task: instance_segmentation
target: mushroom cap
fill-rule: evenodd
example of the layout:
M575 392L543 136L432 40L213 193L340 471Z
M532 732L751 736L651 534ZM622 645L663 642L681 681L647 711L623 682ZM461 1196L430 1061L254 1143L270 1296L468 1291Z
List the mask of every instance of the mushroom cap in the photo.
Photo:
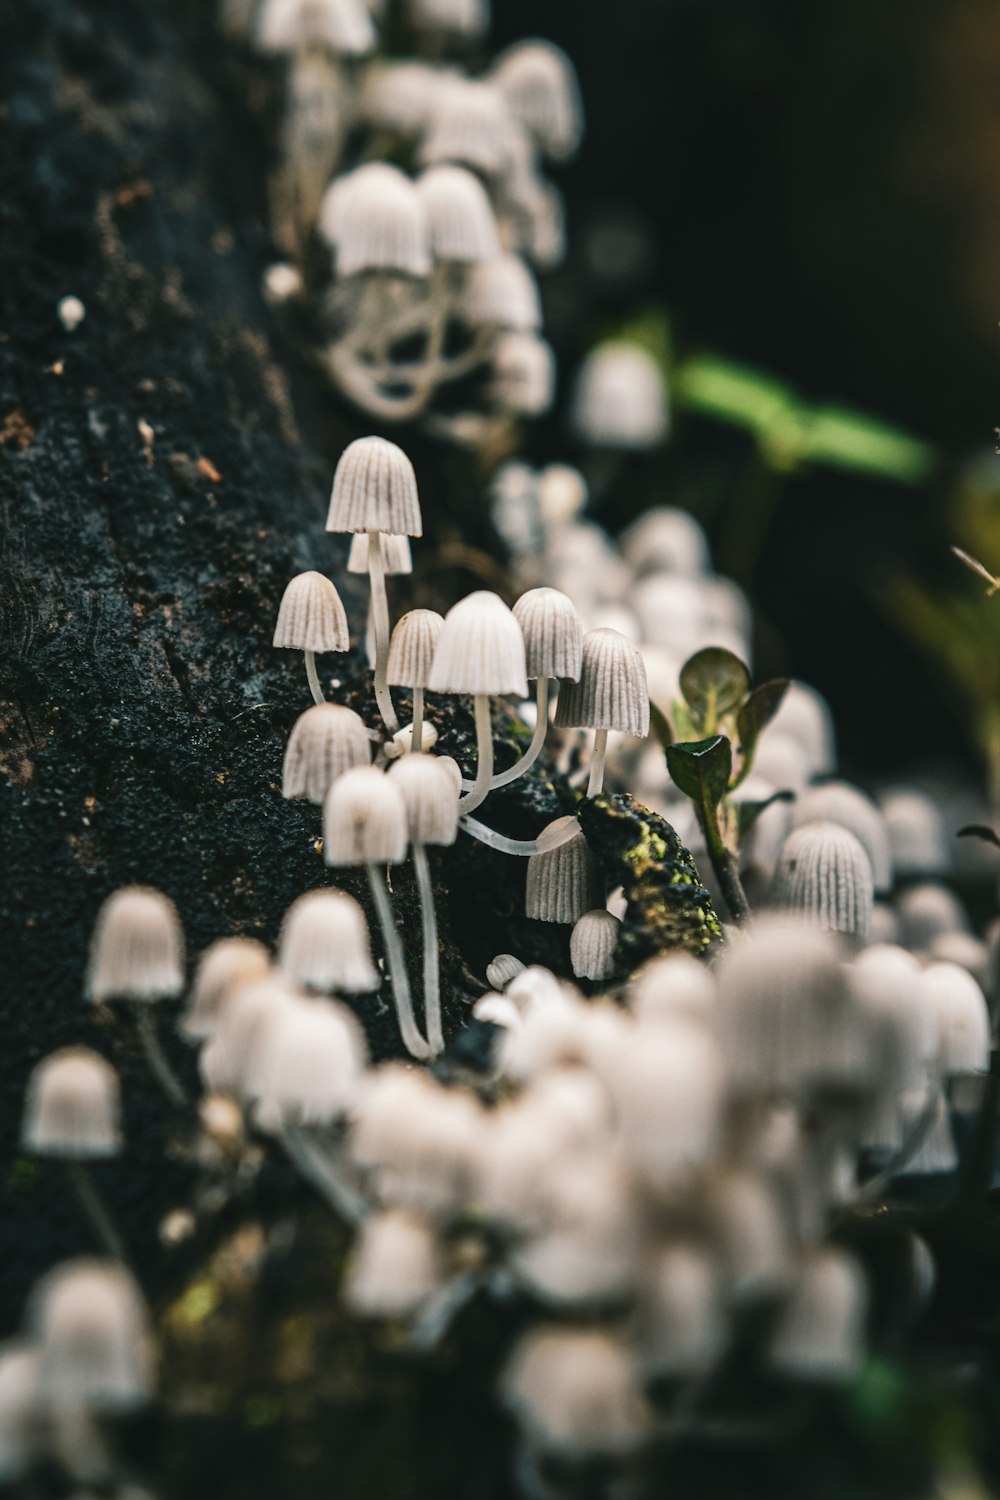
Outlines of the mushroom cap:
M489 178L500 173L508 160L514 123L503 96L488 83L462 77L449 82L439 93L425 133L418 149L418 158L422 166L451 163L469 167Z
M639 1024L654 1024L660 1020L685 1019L710 1022L716 999L714 978L708 965L683 952L662 954L642 965L631 978L629 985L629 1005Z
M371 436L357 439L342 452L334 477L326 530L339 533L376 531L403 536L421 536L422 526L415 473L408 457L397 445L379 437Z
M500 91L515 118L527 128L544 153L555 160L564 160L573 155L579 145L583 131L583 111L579 87L572 63L562 49L548 41L533 39L516 43L504 51L496 60L491 71L492 81Z
M387 681L390 686L403 686L411 688L424 688L428 685L435 652L444 626L444 618L433 610L419 609L403 614L394 628L391 636L387 670Z
M526 887L526 916L531 919L572 925L603 900L599 866L581 829L577 835L553 849L531 855L528 860ZM576 819L571 816L558 819L544 830L542 837L551 829L561 828Z
M652 1424L630 1349L614 1335L595 1330L543 1326L526 1334L516 1347L504 1375L502 1387L505 1400L534 1442L544 1451L573 1458L622 1455L640 1446Z
M296 720L287 744L283 766L282 794L286 799L301 798L320 804L334 781L347 771L359 766L367 766L371 758L371 740L367 728L356 713L342 705L326 703L311 706Z
M381 543L383 570L386 576L410 575L413 571L411 546L408 537L384 534ZM368 572L368 536L366 532L360 532L353 535L346 568L349 573L363 575Z
M344 1289L345 1302L354 1312L363 1316L390 1318L405 1318L413 1315L441 1282L442 1275L441 1258L435 1233L423 1219L403 1209L390 1209L369 1216L364 1222Z
M267 1044L255 1073L254 1086L259 1122L267 1129L329 1126L353 1107L358 1095L367 1055L363 1034L354 1014L345 1006L328 1000L295 1001L280 1012L267 1035Z
M151 1350L145 1307L135 1282L122 1265L98 1260L80 1259L59 1264L36 1284L29 1305L29 1321L40 1348L39 1393L45 1407L78 1412L82 1406L101 1413L131 1410L149 1400L152 1385Z
M492 398L503 411L518 416L537 416L549 409L553 400L556 376L555 357L551 346L536 334L512 330L502 333L493 351L493 379L491 387Z
M439 65L413 60L394 62L373 62L366 68L361 90L360 107L364 121L405 136L414 136L426 127L433 112L441 84L454 81L456 71Z
M231 1094L242 1100L250 1097L252 1081L271 1026L281 1011L300 999L286 977L275 970L261 979L231 987L222 998L214 1034L199 1055L199 1070L207 1088L213 1092Z
M21 1137L25 1149L37 1155L73 1159L103 1158L117 1154L121 1148L120 1109L120 1089L116 1071L102 1056L85 1047L69 1047L51 1054L36 1065L29 1079Z
M772 884L771 901L774 906L800 912L826 930L866 936L874 898L874 883L871 862L860 841L843 825L829 821L805 823L790 834L783 845Z
M584 914L575 924L570 939L571 966L576 977L601 982L611 977L615 970L615 954L621 929L621 922L604 908L597 908Z
M969 929L968 916L960 899L950 888L938 882L924 881L906 888L897 898L896 908L908 948L918 951L928 951L937 938L950 933L967 933Z
M588 491L586 480L579 470L569 465L554 463L542 470L537 479L537 501L542 521L546 528L553 530L579 518L587 503Z
M315 652L342 652L349 649L349 633L346 615L340 596L331 581L317 571L306 571L294 577L286 587L279 608L273 639L275 647Z
M377 989L380 979L371 957L367 920L359 903L348 893L333 888L322 888L303 893L286 911L279 936L277 958L278 966L290 979L306 988L326 993L338 992L359 993Z
M524 698L527 694L524 640L518 623L512 612L496 594L486 591L475 591L448 610L434 656L428 687L437 692L498 696L514 694Z
M489 27L490 15L490 0L408 0L407 7L412 24L421 31L442 32L455 36L472 39L482 36Z
M412 181L402 171L385 163L369 163L333 183L320 207L320 232L335 251L337 275L342 278L376 272L421 279L427 276L431 267L427 222L424 207Z
M974 978L965 969L954 963L940 961L929 964L919 978L920 991L936 1015L938 1030L938 1059L941 1072L950 1077L963 1074L986 1073L990 1062L990 1018L984 994Z
M828 704L819 692L810 685L794 679L789 684L770 727L773 732L795 738L807 753L810 764L810 775L827 775L835 771L837 758L833 718Z
M363 0L263 0L256 26L256 41L259 51L271 53L296 53L311 47L322 47L339 56L358 57L371 53L377 45L377 32L370 12Z
M666 437L668 430L667 393L662 373L654 356L637 345L625 342L610 342L595 349L587 356L578 375L572 410L573 425L584 441L596 446L638 450L655 446Z
M819 786L809 787L800 791L791 809L792 828L812 822L829 821L844 827L858 839L868 856L872 867L875 891L885 893L892 885L892 855L886 822L877 804L858 788L846 782L827 782Z
M543 678L556 678L578 681L582 668L583 634L582 625L576 607L566 595L555 589L543 587L531 590L520 596L513 606L513 613L521 628L525 646L527 677L532 680Z
M233 985L251 982L266 975L271 965L270 956L265 946L257 940L237 937L217 940L206 949L198 964L187 1010L179 1025L184 1035L193 1040L205 1040L214 1032L218 1012L226 993Z
M492 990L501 993L512 980L525 970L525 964L513 955L505 953L495 955L487 966L486 973L486 979Z
M706 535L698 521L686 511L675 507L657 506L643 513L623 531L620 541L623 555L637 577L652 573L678 574L693 578L703 577L709 572L710 558Z
M455 776L456 764L449 758L415 752L403 756L390 765L388 776L401 793L406 806L410 843L452 845L457 837L461 775Z
M521 258L512 253L475 264L468 273L462 303L462 315L466 323L473 327L493 327L527 333L538 332L542 325L542 312L539 290L531 270Z
M371 766L364 766L346 772L330 788L323 809L324 859L332 866L399 864L406 860L408 846L408 820L406 804L398 787L383 771Z
M578 682L561 685L554 722L559 728L584 727L619 730L638 738L645 738L649 731L649 700L644 661L637 647L618 631L603 628L588 632L583 636L581 674Z
M101 907L93 933L85 988L88 997L95 1001L118 999L153 1001L179 994L184 985L184 940L179 918L173 903L161 891L141 886L125 886L111 894Z
M641 1298L640 1355L644 1371L662 1378L694 1375L709 1368L724 1349L727 1329L723 1309L723 1291L718 1265L706 1249L696 1244L672 1243L658 1251L646 1271Z
M428 223L431 254L436 261L467 265L492 259L499 255L501 250L496 222L488 196L480 181L467 168L446 164L428 168L417 180L416 187L423 203Z
M839 1249L822 1248L806 1258L794 1280L790 1296L777 1322L769 1353L770 1363L799 1380L842 1382L856 1373L863 1359L867 1292L864 1275L854 1258Z

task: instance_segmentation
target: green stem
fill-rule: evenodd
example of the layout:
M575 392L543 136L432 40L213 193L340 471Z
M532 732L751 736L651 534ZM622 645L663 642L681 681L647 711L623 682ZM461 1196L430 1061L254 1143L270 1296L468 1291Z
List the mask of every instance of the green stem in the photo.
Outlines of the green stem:
M742 923L750 917L751 910L739 876L736 858L726 845L719 826L717 808L698 809L699 818L712 867L731 916L735 922Z

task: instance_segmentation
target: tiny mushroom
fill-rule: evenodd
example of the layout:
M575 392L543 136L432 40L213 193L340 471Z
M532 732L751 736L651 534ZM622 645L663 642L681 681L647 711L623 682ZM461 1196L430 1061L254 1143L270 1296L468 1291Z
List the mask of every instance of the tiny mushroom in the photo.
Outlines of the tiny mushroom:
M303 798L320 805L333 782L348 770L369 764L371 757L371 740L367 727L354 711L338 704L325 703L311 706L295 722L286 747L283 765L282 795L287 799Z
M349 649L349 633L344 607L334 586L323 574L313 571L298 574L287 586L281 601L273 638L274 647L300 650L304 653L306 672L314 703L322 704L325 698L316 670L315 654L326 652L343 652Z
M648 690L643 659L637 647L617 630L600 628L589 632L583 638L581 674L577 682L563 685L556 707L555 724L564 728L588 727L596 730L587 795L592 798L602 791L608 732L613 729L644 740L649 731L650 715Z
M409 749L421 750L425 748L424 711L424 693L429 681L434 655L444 624L443 618L433 610L419 609L404 614L394 628L390 643L387 674L387 685L409 687L412 692L412 731Z

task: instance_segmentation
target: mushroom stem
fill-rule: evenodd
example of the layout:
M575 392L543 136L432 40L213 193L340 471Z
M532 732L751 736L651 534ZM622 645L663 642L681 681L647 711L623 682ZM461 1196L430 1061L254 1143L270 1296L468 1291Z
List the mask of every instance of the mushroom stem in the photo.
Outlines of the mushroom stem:
M425 1060L430 1057L431 1051L416 1025L403 948L396 928L384 874L376 865L370 864L366 866L373 901L381 928L390 975L397 1018L402 1039L409 1053L417 1059Z
M162 1051L153 1020L146 1002L138 1002L135 1008L139 1037L150 1070L164 1095L171 1104L179 1108L186 1106L188 1101L185 1091Z
M549 838L544 837L544 833L534 840L514 840L492 829L472 817L462 817L460 824L462 830L490 847L513 856L526 857L553 850L570 841L579 832L579 825L573 822Z
M489 694L478 693L474 698L477 747L477 774L471 790L460 799L460 812L464 814L478 807L485 800L491 788L494 759Z
M437 1056L444 1050L440 997L438 932L432 883L426 849L420 842L413 842L412 853L420 900L422 923L423 962L424 1016L428 1044L433 1055Z
M588 799L595 797L603 790L606 758L608 733L608 729L598 729L596 733L592 753L587 794Z
M337 1164L308 1132L300 1128L289 1127L281 1131L280 1139L289 1157L304 1176L338 1215L351 1224L359 1224L367 1214L367 1207L359 1193L343 1178Z
M415 686L412 691L412 718L410 751L422 751L422 747L424 720L424 688Z
M309 685L314 703L318 705L327 702L320 683L315 664L315 652L306 649L304 653L306 672Z
M893 1180L918 1153L935 1125L940 1107L940 1083L933 1078L929 1081L926 1101L902 1144L886 1165L874 1175L861 1184L853 1201L857 1204L875 1201L883 1194Z
M379 711L387 728L392 734L400 727L387 682L388 657L390 640L390 625L381 533L377 531L368 531L368 561L375 640L374 689Z
M127 1258L122 1241L85 1163L77 1159L67 1164L71 1185L100 1243L111 1257L127 1265Z
M539 678L536 683L537 718L532 738L528 748L520 758L510 767L492 777L490 786L492 790L508 785L527 772L537 759L544 745L549 725L548 713L550 684L548 678ZM475 784L470 780L464 778L462 784L464 788L470 788Z

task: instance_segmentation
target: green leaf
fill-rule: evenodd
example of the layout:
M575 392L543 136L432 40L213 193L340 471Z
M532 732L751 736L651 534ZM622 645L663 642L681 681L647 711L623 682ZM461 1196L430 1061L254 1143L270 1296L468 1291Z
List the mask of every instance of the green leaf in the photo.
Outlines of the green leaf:
M666 714L651 700L649 706L651 729L664 752L676 739L671 723Z
M689 357L676 372L675 389L681 403L691 409L747 429L762 438L785 428L800 428L805 412L792 388L752 368L710 355Z
M720 717L736 708L742 701L750 687L750 676L747 667L734 653L719 647L708 647L696 653L682 667L680 675L681 690L696 722L708 732L714 731Z
M718 735L701 741L675 744L668 747L666 752L668 767L672 778L679 789L692 800L700 811L707 814L713 813L727 793L732 765L731 742L724 736Z
M776 713L782 701L789 684L787 679L772 679L756 687L739 709L736 722L740 749L744 763L744 773L748 770L753 758L760 734Z
M934 450L930 445L896 428L858 412L834 407L819 407L811 411L800 456L805 460L851 471L872 474L902 483L918 484L927 479L934 465Z
M741 841L763 812L775 803L794 800L795 794L790 791L779 791L762 800L733 800L730 805L734 807L736 812L738 836Z

